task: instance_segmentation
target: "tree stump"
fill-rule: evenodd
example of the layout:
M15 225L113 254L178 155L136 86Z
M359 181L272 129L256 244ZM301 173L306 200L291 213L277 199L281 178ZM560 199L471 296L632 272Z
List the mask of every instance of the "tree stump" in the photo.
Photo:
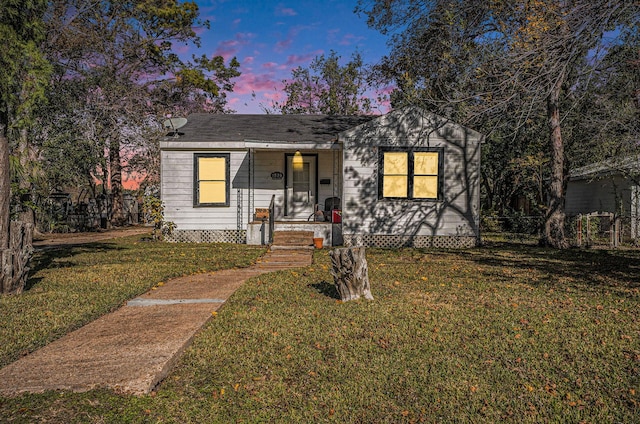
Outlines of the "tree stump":
M2 293L9 294L20 294L23 290L28 276L29 264L33 250L32 244L33 232L33 225L15 221L10 223L10 244L9 249L0 250L0 265L1 269L0 278L0 289Z
M364 247L356 247L354 248L341 248L333 249L330 253L332 264L332 273L336 287L342 301L346 301L358 299L362 296L370 300L374 300L370 290L370 285L368 277L368 269Z

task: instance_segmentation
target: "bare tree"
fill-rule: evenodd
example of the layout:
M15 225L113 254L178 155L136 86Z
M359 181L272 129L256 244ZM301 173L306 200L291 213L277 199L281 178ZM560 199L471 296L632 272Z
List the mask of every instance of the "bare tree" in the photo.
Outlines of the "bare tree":
M604 35L621 37L637 29L640 4L623 0L521 0L517 1L389 0L359 2L359 11L365 13L371 26L394 34L391 40L393 50L380 67L384 73L396 81L400 90L394 101L417 102L432 106L447 116L468 123L475 123L490 135L499 128L509 127L515 137L522 126L544 114L547 128L547 148L550 172L546 187L548 199L542 243L564 249L568 245L564 232L564 202L568 163L565 152L566 141L563 137L563 106L574 107L571 102L576 84L584 78L584 70L593 66L601 57L597 51L608 46Z

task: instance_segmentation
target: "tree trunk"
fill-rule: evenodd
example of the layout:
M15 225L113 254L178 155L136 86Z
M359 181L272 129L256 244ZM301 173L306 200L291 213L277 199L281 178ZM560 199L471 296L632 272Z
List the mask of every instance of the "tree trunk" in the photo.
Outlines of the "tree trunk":
M547 101L547 110L549 122L550 135L551 169L551 177L549 191L549 203L545 221L543 237L541 242L545 245L561 249L570 247L565 236L564 226L565 224L565 210L566 168L566 161L561 131L559 103L561 89L564 78L560 77L556 83Z
M33 225L14 221L10 226L10 243L8 249L0 249L0 266L2 270L0 281L0 288L2 293L7 294L20 294L23 290L28 276L29 264L33 250L32 244L33 232Z
M370 300L374 300L370 290L370 285L368 277L368 269L364 247L356 247L354 248L340 248L332 250L330 253L332 264L332 273L336 287L342 301L346 301L358 299L362 296Z
M112 202L112 208L111 223L116 226L120 226L124 224L125 220L123 202L122 169L120 154L120 144L118 138L114 137L111 142L109 150L110 168L110 179Z
M22 278L21 271L22 270L21 263L26 265L31 255L31 242L32 232L27 235L27 243L28 247L23 251L16 251L15 246L22 247L22 233L20 228L17 223L10 221L10 206L11 194L10 185L11 181L10 176L10 165L9 161L10 149L8 138L6 136L6 126L0 123L0 293L18 293L22 291L26 278Z
M6 127L0 123L0 250L8 249L9 245L9 233L10 211L10 181L9 158L9 143L5 133ZM2 272L0 269L0 276Z
M19 180L20 196L20 211L17 220L24 223L29 223L35 226L34 195L32 191L32 181L36 178L37 168L37 156L34 151L34 147L29 144L28 132L26 128L21 128L19 134L18 146L14 154L18 156L21 176Z

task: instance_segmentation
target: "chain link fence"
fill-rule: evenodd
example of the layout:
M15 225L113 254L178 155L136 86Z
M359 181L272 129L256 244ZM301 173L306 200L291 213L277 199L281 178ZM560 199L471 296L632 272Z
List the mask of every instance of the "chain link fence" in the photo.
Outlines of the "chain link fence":
M513 242L524 244L537 244L540 238L540 230L544 221L542 217L534 216L517 215L515 216L483 216L481 219L481 232L483 239L495 240Z
M90 199L86 202L73 202L71 194L59 192L38 200L36 211L36 224L39 231L49 233L61 233L91 231L107 228L111 210L112 200L110 196L104 195L97 199ZM124 194L123 212L129 225L134 225L142 222L141 211L138 201L133 195Z
M594 248L640 247L640 217L618 216L611 213L593 213L566 217L565 228L565 235L573 247ZM483 216L481 220L481 232L484 239L496 240L529 244L537 244L541 238L544 221L544 216L531 216L518 215L514 216Z

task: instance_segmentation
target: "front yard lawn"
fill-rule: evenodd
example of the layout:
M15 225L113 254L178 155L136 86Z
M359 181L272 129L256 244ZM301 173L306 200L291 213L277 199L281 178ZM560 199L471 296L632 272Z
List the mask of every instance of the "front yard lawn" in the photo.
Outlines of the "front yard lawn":
M463 251L393 250L368 249L369 275L375 301L339 302L331 280L327 250L315 252L315 264L307 268L266 274L248 281L239 289L196 338L171 375L151 395L138 398L98 390L83 394L53 393L0 399L0 421L111 422L332 422L344 423L401 422L635 422L640 413L640 251L558 251L496 243L487 247ZM31 290L56 279L56 272L70 272L64 267L47 267ZM86 251L85 265L97 266ZM85 272L81 266L73 268L79 275ZM134 246L127 256L136 255Z
M172 277L229 268L248 266L263 253L264 249L241 245L209 244L178 244L143 242L140 235L78 246L72 246L37 252L31 265L32 269L25 293L18 296L0 296L0 367L85 324L121 306L128 300L147 291L155 285Z

